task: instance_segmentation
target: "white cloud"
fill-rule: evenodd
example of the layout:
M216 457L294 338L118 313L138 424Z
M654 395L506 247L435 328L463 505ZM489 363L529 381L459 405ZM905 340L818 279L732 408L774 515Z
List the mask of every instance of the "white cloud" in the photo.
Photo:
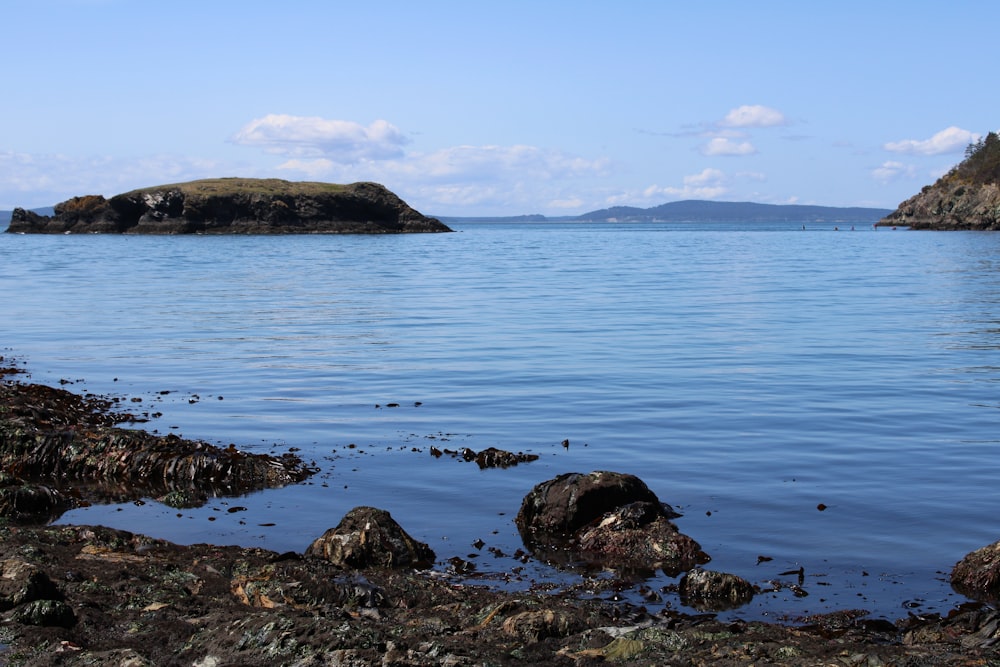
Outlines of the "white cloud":
M754 127L758 128L782 126L789 124L783 113L775 109L760 105L743 105L731 110L719 124L725 127Z
M707 156L734 156L749 155L757 153L757 150L751 142L747 141L734 141L727 137L715 137L702 147L701 152Z
M578 197L582 181L608 175L611 163L606 159L589 159L535 146L465 145L445 148L427 153L407 153L395 159L363 161L349 165L324 157L294 157L277 166L281 170L300 173L310 179L349 182L368 180L384 183L421 211L444 215L481 214L485 211L522 213L538 211L541 206L562 210L586 207Z
M884 144L884 149L893 152L908 154L933 155L962 152L967 145L979 139L979 135L955 126L951 126L937 133L928 139L922 140L908 139Z
M886 161L871 172L874 179L884 184L903 178L913 178L916 174L916 170L913 165L909 165L896 161Z
M651 185L640 191L630 191L610 196L605 199L605 204L609 206L620 205L640 206L645 205L659 205L665 199L673 200L688 199L715 199L729 193L729 178L723 171L712 168L707 168L698 173L685 176L682 180L682 186L669 186Z
M366 127L356 122L321 118L296 116L281 114L271 114L251 121L238 131L230 140L235 144L260 147L271 153L293 157L322 157L339 163L350 164L363 160L380 160L403 156L403 146L410 141L398 128L383 120L377 120Z
M19 207L31 208L54 205L75 196L90 194L113 195L141 187L218 176L221 165L215 161L171 155L156 155L137 158L114 158L103 156L71 156L59 154L28 154L0 150L0 209Z

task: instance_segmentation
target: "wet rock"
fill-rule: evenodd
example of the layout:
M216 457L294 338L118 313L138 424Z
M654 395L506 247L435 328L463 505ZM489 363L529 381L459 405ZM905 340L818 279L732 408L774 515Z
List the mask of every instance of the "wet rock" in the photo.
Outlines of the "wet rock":
M433 563L435 555L428 545L415 540L405 532L387 511L370 507L356 507L346 514L338 526L327 531L309 546L305 555L326 560L340 567L353 569L376 568L424 568Z
M968 554L954 566L951 575L951 585L959 592L971 598L987 602L995 602L1000 601L1000 540Z
M568 473L538 485L525 497L516 519L517 526L526 546L536 555L556 563L569 564L579 560L624 569L663 569L673 576L695 565L708 562L709 558L694 540L680 533L670 519L678 515L671 510L636 476L621 473L602 471L588 474Z
M14 610L11 615L11 620L19 623L36 626L71 628L76 622L76 617L72 609L61 600L34 600Z
M248 572L235 575L231 582L231 591L241 603L250 607L270 609L286 607L298 610L321 611L330 615L333 608L372 609L385 604L385 597L379 589L364 581L340 581L303 572L296 561L289 563L268 565Z
M753 598L755 592L753 586L747 580L732 574L695 568L687 572L680 582L679 591L684 602L700 610L717 611L734 608L747 603Z
M315 471L290 453L279 457L246 453L233 446L222 448L172 435L160 436L136 429L115 428L116 424L135 419L132 415L112 411L113 401L89 395L81 396L65 390L34 384L0 382L0 468L7 471L0 479L0 516L22 521L50 521L65 510L91 502L116 502L146 495L160 497L175 492L194 498L237 494L302 481Z
M61 598L56 586L44 572L34 565L22 560L14 559L8 559L0 563L0 612L37 600L49 598Z
M505 468L515 466L521 463L534 461L538 459L538 455L530 454L525 454L521 452L515 453L491 447L481 451L475 456L475 460L478 466L483 469L488 468Z
M617 508L580 530L577 535L577 543L585 558L624 568L639 569L662 569L672 577L710 560L695 540L679 532L676 526L666 518L659 503L637 502Z
M658 498L640 479L632 475L605 471L596 471L588 474L567 473L535 486L524 499L515 521L522 536L528 541L548 535L567 535L620 506L635 502L659 503Z
M76 506L76 501L53 487L42 484L34 484L0 473L0 515L17 523L47 523L56 519L70 509Z
M574 615L558 610L537 610L525 611L511 616L505 619L502 624L502 632L526 642L537 642L550 637L563 637L573 634L581 628Z

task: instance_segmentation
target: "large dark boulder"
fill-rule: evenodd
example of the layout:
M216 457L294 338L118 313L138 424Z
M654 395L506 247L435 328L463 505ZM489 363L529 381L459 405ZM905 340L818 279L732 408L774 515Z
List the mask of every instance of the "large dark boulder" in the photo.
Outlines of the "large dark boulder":
M637 476L615 472L597 471L588 474L568 473L536 485L524 499L515 521L526 547L537 556L558 564L591 563L623 569L638 570L662 569L672 576L709 560L696 541L681 533L670 520L678 516L653 493Z
M309 182L291 182L278 179L253 179L224 178L202 180L135 190L106 199L99 195L76 197L56 205L53 216L44 216L19 208L14 210L8 232L15 233L249 234L332 233L361 233L372 234L452 231L439 220L422 215L382 185L366 182L347 185Z
M328 561L339 567L346 569L387 568L426 568L433 563L435 555L428 545L412 538L392 517L387 511L371 507L356 507L347 513L336 527L328 530L308 547L306 555Z
M516 523L521 534L528 541L547 535L568 535L606 513L621 506L635 502L659 503L658 497L638 478L633 475L604 471L596 471L588 474L566 473L535 486L524 499L516 518Z

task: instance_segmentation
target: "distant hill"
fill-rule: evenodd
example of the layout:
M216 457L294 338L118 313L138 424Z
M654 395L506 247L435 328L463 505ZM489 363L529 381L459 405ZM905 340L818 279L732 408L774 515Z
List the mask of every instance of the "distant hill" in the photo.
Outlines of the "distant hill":
M724 202L701 200L683 200L645 209L621 206L598 210L578 216L578 220L589 221L649 222L655 221L672 222L754 222L851 223L872 224L889 214L890 209L851 207L834 207L803 205L777 205L746 202Z
M967 147L965 159L932 185L927 185L917 194L900 204L898 208L881 220L880 225L907 226L914 229L953 230L1000 230L1000 136L991 131L983 138Z

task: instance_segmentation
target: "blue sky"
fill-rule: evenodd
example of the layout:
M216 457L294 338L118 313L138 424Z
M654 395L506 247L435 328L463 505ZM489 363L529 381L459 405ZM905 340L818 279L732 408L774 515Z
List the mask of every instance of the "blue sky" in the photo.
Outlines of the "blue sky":
M4 94L0 128L0 209L46 206L80 194L115 194L139 187L222 175L341 182L371 180L385 184L422 212L444 216L571 215L614 205L647 207L684 198L893 208L961 160L967 143L1000 126L1000 98L991 36L1000 22L1000 2L960 0L948 4L920 0L817 3L770 1L507 1L161 0L4 0L0 8L0 85Z

